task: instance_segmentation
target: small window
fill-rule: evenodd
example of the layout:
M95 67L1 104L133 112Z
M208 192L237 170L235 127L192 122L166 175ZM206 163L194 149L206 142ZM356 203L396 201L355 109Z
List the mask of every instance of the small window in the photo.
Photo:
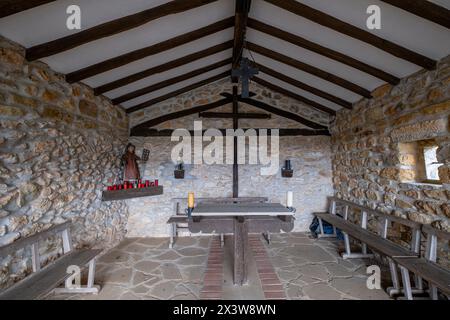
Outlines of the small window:
M437 161L437 157L436 153L437 153L438 146L434 145L435 146L427 146L423 147L423 152L424 162L426 177L425 182L440 183L439 173L438 169L442 164Z

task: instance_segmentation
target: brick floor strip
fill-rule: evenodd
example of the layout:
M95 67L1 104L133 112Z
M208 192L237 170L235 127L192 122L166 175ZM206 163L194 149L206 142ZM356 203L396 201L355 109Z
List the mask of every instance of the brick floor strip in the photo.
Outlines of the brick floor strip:
M200 292L200 299L205 300L221 300L223 297L223 267L224 253L220 243L220 237L213 237L211 242L210 249L203 281L203 286Z
M286 300L286 295L283 287L268 256L266 249L263 244L259 236L251 235L249 238L250 247L252 251L254 260L255 260L257 270L261 283L265 298L269 300Z

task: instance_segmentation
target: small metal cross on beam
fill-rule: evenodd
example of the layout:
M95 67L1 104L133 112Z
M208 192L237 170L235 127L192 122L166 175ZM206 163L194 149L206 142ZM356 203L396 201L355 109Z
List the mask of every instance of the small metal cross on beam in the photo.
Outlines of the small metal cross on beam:
M242 85L242 90L241 94L242 98L249 98L249 81L253 76L258 74L259 73L259 69L258 68L254 68L252 67L249 59L247 58L242 58L239 69L233 69L232 72L232 76L234 77L238 77L241 79Z

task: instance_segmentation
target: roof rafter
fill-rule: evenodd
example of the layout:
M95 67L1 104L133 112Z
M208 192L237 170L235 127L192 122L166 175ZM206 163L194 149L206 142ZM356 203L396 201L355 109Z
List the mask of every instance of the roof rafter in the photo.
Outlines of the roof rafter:
M211 77L195 83L174 91L167 94L150 100L132 107L125 110L128 113L132 113L145 108L164 101L190 91L211 83L225 78L231 75L231 71L227 71Z
M232 48L233 44L233 40L231 40L224 43L187 55L183 57L148 69L131 75L114 81L100 86L94 89L94 94L99 95L108 92L153 75L164 72L206 57L223 51Z
M315 67L279 53L274 51L255 44L253 43L247 42L247 48L250 50L293 67L323 79L355 93L364 97L368 98L372 98L371 92L364 88L340 77Z
M450 29L450 10L429 1L421 0L380 0L382 1L396 7L400 8L413 14L438 24Z
M247 25L248 18L248 14L250 10L251 4L251 0L236 0L235 21L234 37L233 56L233 61L232 65L233 69L237 68L239 65L243 50L245 36Z
M308 85L286 75L269 68L262 65L258 64L260 71L266 74L278 79L282 81L290 84L298 88L309 92L315 95L347 108L352 108L352 103L321 90Z
M331 115L335 115L336 111L320 104L316 102L299 95L288 90L275 85L258 77L255 77L251 80L269 89L284 95L298 101L303 103L311 107L329 114Z
M0 18L2 18L36 7L49 3L56 1L57 0L4 0L0 2Z
M150 128L160 124L164 122L176 119L194 114L199 113L220 107L224 105L228 104L232 102L232 98L228 97L208 104L187 109L175 112L158 117L144 122L136 126L131 129L132 132L139 129L146 128Z
M393 55L397 57L428 69L434 69L437 63L436 61L392 42L379 37L369 32L333 17L333 16L327 14L294 0L285 0L281 1L277 0L265 0L265 1L283 9L341 33L369 44Z
M26 54L26 58L31 61L63 52L93 41L133 29L149 22L165 16L174 14L189 10L217 1L218 0L192 0L188 1L180 0L175 0L150 9L131 15L120 18L62 38L38 45L27 49Z
M93 76L125 65L130 63L174 48L193 41L232 27L234 24L234 17L230 17L190 32L150 46L127 53L87 67L73 72L66 75L66 79L70 84Z
M295 121L311 128L320 130L327 129L327 127L309 120L297 114L291 112L276 108L265 103L261 101L249 98L243 98L239 95L238 100L239 101L255 107L266 111L279 116ZM222 93L221 95L227 98L232 98L232 95L228 93Z
M331 136L330 132L327 130L296 129L296 128L283 128L274 130L278 130L278 134L280 137L289 136ZM136 129L132 129L131 136L152 137L168 137L172 136L174 129L166 129L160 130L152 128L138 128ZM255 130L257 135L259 135L261 130L267 130L267 135L271 135L272 133L270 128L241 128L240 130L248 131L249 130ZM231 129L217 129L223 134L221 135L226 135L228 130L233 130ZM192 137L196 133L192 130L189 131ZM202 134L205 134L206 130L202 130Z
M227 65L232 63L232 58L226 59L204 67L202 67L184 74L160 82L140 89L126 94L112 100L112 104L119 104L158 90L198 76L216 69Z
M397 77L365 63L346 55L310 41L304 38L285 31L266 24L262 22L249 18L248 23L248 27L259 31L306 49L342 63L376 77L394 85L398 84L401 80Z

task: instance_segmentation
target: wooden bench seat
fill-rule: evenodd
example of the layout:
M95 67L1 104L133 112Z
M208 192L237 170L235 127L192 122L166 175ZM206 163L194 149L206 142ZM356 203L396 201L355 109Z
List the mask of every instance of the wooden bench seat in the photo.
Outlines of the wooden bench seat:
M90 250L87 249L83 250L70 252L42 269L38 272L34 273L20 282L8 289L0 295L0 300L32 300L41 298L47 294L70 276L67 272L67 268L72 265L83 266L87 264L99 254L103 250Z
M349 234L356 239L365 243L371 248L376 251L394 258L397 257L412 257L410 258L418 257L418 253L415 253L398 245L371 232L363 229L357 225L351 223L335 215L332 215L328 213L315 213L316 216L331 224L337 228Z
M395 262L401 267L405 268L411 272L421 277L433 285L441 289L444 294L450 295L450 272L444 269L438 265L423 258L403 259L405 258L394 258Z
M27 248L31 248L31 256L33 273L4 291L0 292L0 300L27 300L38 299L44 296L53 290L60 293L99 293L99 286L94 286L95 264L95 257L100 254L102 250L87 249L77 250L73 249L70 233L71 222L69 221L62 224L53 226L45 230L30 236L21 238L6 246L0 247L0 257L3 258L12 255L17 251ZM62 237L62 249L63 255L59 257L42 268L39 253L39 246L40 242L49 238L57 236ZM81 279L81 270L87 266L89 267L87 285L82 287L78 280L73 286L73 279ZM64 282L66 287L55 288Z

